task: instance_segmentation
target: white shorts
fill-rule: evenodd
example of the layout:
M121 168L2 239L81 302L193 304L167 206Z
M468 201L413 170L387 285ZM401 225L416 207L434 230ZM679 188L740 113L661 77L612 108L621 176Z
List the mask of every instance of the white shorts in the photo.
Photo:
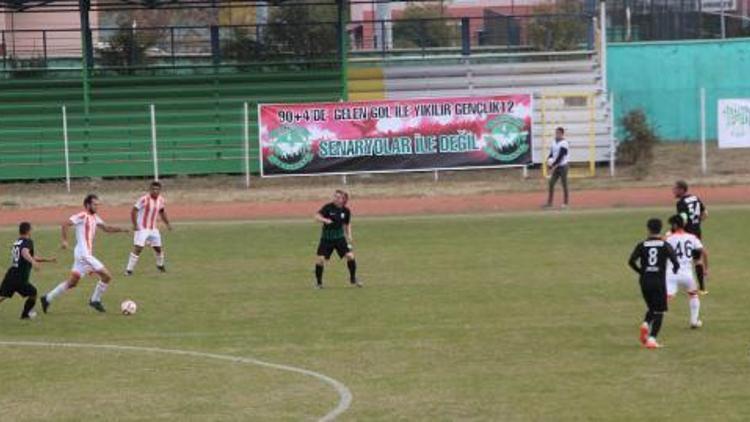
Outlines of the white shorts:
M90 255L86 256L75 257L73 266L70 272L76 273L81 276L85 276L91 273L101 271L106 267L95 257Z
M670 297L675 296L677 292L679 287L683 287L687 291L694 291L698 289L697 284L693 276L692 272L683 272L681 271L676 274L674 274L669 271L667 277L667 295Z
M134 245L140 247L150 246L155 247L161 247L162 245L161 237L159 229L142 229L135 232L134 237Z

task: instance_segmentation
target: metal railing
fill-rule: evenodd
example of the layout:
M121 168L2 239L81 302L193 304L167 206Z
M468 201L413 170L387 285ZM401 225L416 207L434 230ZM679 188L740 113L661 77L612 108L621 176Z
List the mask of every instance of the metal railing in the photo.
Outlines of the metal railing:
M171 66L213 64L240 64L287 60L340 58L342 50L353 56L419 53L423 54L460 53L466 55L489 50L500 51L536 51L591 49L593 44L593 21L591 15L533 15L505 16L486 12L483 17L354 21L346 24L347 37L339 37L339 26L337 22L273 23L257 25L196 26L93 28L91 34L95 68L134 68L148 66ZM33 68L80 68L82 51L80 29L0 30L1 70L33 75ZM560 22L565 22L565 31L559 32Z

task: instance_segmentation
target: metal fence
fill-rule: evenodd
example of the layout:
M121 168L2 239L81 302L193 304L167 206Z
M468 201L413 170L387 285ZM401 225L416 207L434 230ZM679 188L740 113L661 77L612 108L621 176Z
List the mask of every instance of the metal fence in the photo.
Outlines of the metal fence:
M349 22L346 26L346 34L341 36L339 23L333 22L272 23L261 25L138 27L112 27L94 28L91 32L94 66L101 68L131 68L135 67L257 63L267 61L340 58L343 50L350 56L449 52L465 54L487 51L538 51L591 49L594 41L594 23L591 15L530 15L508 16L486 11L482 17L452 18L377 20ZM0 31L0 50L3 70L32 77L34 69L80 67L82 50L80 29L41 29L33 30Z
M721 1L699 0L694 1L680 0L615 0L607 2L608 26L608 40L616 42L673 40L688 39L709 39L746 37L750 36L750 3L746 0ZM717 7L716 4L728 4L728 6Z

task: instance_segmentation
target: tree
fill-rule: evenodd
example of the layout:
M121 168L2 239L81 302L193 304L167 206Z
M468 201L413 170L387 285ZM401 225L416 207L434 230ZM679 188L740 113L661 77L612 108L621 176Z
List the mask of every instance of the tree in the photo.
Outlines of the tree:
M587 36L587 21L582 14L582 2L575 0L562 0L556 3L539 5L534 8L534 15L540 15L533 18L528 28L529 42L536 50L545 51L561 51L577 49L581 43L585 43Z
M269 24L264 32L265 40L264 44L276 50L308 58L332 58L338 53L337 5L310 5L295 3L294 5L282 6L273 9L269 17Z
M245 28L234 28L229 39L224 40L221 49L223 58L235 61L240 64L245 64L260 61L266 61L273 58L278 53L271 45L267 45L264 41L268 41L261 37L261 41L256 39L256 34L251 32Z
M127 25L121 25L117 31L108 39L106 45L99 50L100 62L104 67L116 67L118 73L124 73L129 74L133 73L132 66L143 66L148 64L148 59L147 50L155 45L159 34L152 31L147 32L134 29Z
M654 129L650 124L644 111L640 109L630 110L626 115L622 117L621 122L625 132L625 137L618 147L617 152L618 161L624 164L631 164L636 178L641 179L648 175L651 163L653 160L653 147L660 142L660 140Z
M447 21L443 19L441 7L436 5L421 5L409 4L405 9L401 18L393 23L393 30L394 46L397 48L413 48L417 47L422 48L451 46L459 44L457 38L453 37L454 31Z

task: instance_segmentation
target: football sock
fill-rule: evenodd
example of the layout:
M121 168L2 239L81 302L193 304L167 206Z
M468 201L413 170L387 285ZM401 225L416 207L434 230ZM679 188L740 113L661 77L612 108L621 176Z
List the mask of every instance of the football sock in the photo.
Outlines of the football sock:
M164 266L165 257L163 252L156 254L156 264L159 268L160 267Z
M690 323L694 325L698 322L699 318L700 306L700 299L696 294L692 294L689 299L690 319Z
M22 318L26 318L29 317L29 313L34 307L36 303L36 298L27 298L24 304L23 310L21 316Z
M46 299L48 302L52 302L55 298L63 293L67 290L68 290L68 281L64 281L59 284L52 290L46 294Z
M315 268L315 274L317 282L317 284L322 284L323 280L323 276L324 266L322 265L316 265Z
M652 320L653 322L653 313L649 310L648 310L645 315L644 318L644 322L648 323L650 327Z
M705 291L704 269L703 265L696 265L695 268L698 281L700 290Z
M651 325L650 335L655 338L657 337L661 327L663 319L663 314L661 313L653 313L653 321Z
M96 285L92 295L91 298L91 302L101 302L101 300L102 296L107 289L108 288L108 284L103 282L99 280Z
M131 272L133 271L139 259L139 256L131 252L129 256L128 262L126 267L126 271Z
M356 260L349 260L348 262L347 260L347 265L350 275L350 282L354 283L356 280L356 271L357 267Z

